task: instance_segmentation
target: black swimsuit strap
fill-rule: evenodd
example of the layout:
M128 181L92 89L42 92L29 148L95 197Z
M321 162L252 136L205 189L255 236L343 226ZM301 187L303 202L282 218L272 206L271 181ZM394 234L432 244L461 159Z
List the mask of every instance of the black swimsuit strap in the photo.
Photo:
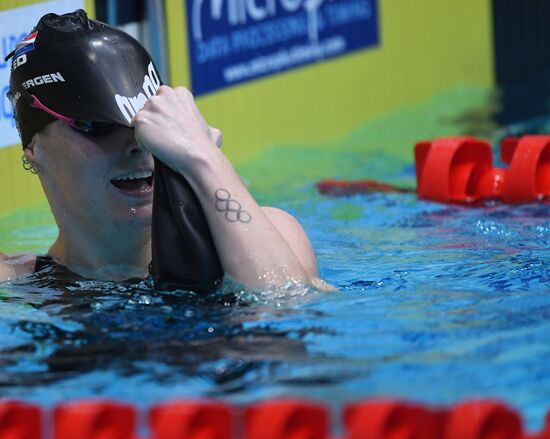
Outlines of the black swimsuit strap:
M48 286L56 286L62 289L68 284L75 281L89 280L84 277L70 270L63 265L58 263L50 255L40 255L36 257L34 273L33 278L39 280L47 280ZM125 283L134 284L142 281L145 279L137 278L131 278L117 283Z
M39 255L36 259L35 264L35 268L34 273L40 277L45 276L51 279L58 279L66 281L71 281L84 279L81 276L71 271L66 267L56 262L51 256L47 255Z
M36 258L34 270L35 273L40 272L46 269L50 268L54 268L54 267L59 265L48 255L38 255Z

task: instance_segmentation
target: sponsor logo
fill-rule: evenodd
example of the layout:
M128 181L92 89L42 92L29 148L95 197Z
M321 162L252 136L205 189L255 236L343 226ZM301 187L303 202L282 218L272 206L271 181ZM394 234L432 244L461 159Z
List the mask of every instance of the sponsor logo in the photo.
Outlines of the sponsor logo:
M268 0L259 3L265 3L265 6L260 5L254 0L210 0L210 20L215 21L221 21L225 19L231 27L238 26L246 24L249 20L253 22L261 22L270 18L275 17L279 14L278 9L286 13L294 13L301 9L307 13L307 20L308 34L310 41L318 41L319 27L317 22L318 16L318 12L325 0ZM193 36L196 41L202 41L203 37L202 20L209 15L203 11L205 0L193 0L192 7L192 28ZM223 17L225 9L227 12L227 18ZM228 5L224 8L224 1ZM328 0L332 2L335 0Z
M156 92L160 86L160 79L151 61L147 68L147 73L144 77L142 87L143 91L132 97L128 97L115 94L115 99L119 109L129 124L132 120L135 115L145 104L148 98L156 94Z
M60 82L65 82L65 80L59 71L54 73L52 73L39 76L36 77L23 82L22 85L26 90L32 87L39 86L44 84Z
M13 58L12 65L12 71L19 67L27 62L27 55L25 54L23 54Z
M35 46L34 43L38 32L34 32L30 34L23 40L16 45L14 56L17 57L32 50L34 50Z

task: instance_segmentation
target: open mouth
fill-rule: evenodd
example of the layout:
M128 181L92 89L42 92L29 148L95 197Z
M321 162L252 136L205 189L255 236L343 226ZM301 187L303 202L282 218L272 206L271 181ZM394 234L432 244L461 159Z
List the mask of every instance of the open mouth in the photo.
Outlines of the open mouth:
M111 180L111 183L118 189L125 192L140 193L149 192L152 190L153 180L153 171L134 171L136 172L131 172Z

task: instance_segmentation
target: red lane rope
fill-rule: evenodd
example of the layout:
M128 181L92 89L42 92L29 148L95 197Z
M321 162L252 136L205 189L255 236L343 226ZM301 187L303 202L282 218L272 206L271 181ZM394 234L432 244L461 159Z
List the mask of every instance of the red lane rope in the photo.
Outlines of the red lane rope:
M332 179L325 179L317 183L316 186L320 193L330 196L345 196L368 193L387 193L391 192L404 193L415 193L417 190L411 189L401 188L390 184L374 180L367 179L352 181L340 181Z
M494 167L490 143L468 136L445 137L416 143L414 151L418 198L445 203L475 203L482 200L497 199L509 204L516 204L540 201L550 197L550 135L527 135L520 137L510 137L503 140L501 146L501 160L509 165L507 169ZM379 192L414 192L414 190L406 189L373 180L341 181L327 179L317 183L318 190L323 194L331 196L345 196L364 193Z
M528 434L524 431L519 414L512 408L497 400L475 400L463 402L451 407L432 407L399 400L387 400L356 401L343 407L343 439L550 439L550 412L546 418L546 424L540 432ZM285 399L262 402L242 408L215 401L193 400L180 400L156 405L147 412L151 439L329 439L330 431L329 408L323 404L301 399ZM107 400L75 401L57 406L52 414L35 405L14 401L0 401L0 439L137 439L136 428L139 411L131 405Z

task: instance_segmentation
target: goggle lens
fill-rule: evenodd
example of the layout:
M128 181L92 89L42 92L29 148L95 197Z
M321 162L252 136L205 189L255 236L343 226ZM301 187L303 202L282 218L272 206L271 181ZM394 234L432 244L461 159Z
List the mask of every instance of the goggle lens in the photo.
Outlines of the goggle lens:
M119 125L114 124L105 122L91 121L81 121L75 120L70 126L76 131L86 135L93 136L102 136L107 135L115 131Z
M109 134L115 131L119 125L107 122L91 121L81 121L58 113L44 105L36 96L29 94L24 88L21 93L29 103L31 107L39 109L62 121L78 132L90 136L101 136Z

